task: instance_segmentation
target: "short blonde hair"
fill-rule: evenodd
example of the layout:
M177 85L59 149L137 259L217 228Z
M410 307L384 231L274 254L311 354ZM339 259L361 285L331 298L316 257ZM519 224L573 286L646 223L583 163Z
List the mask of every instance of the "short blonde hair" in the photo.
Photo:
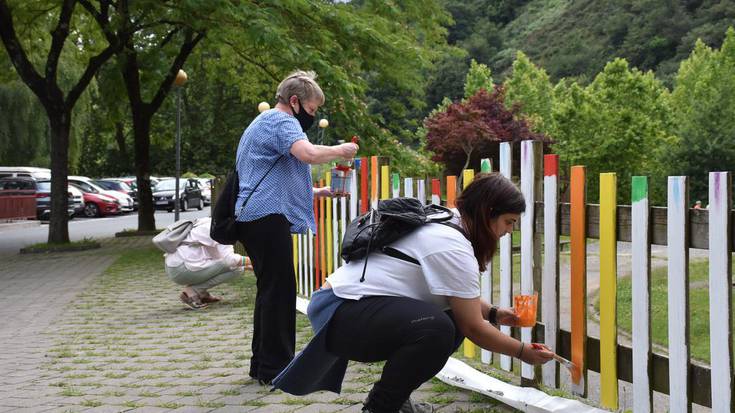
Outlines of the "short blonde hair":
M317 76L314 71L306 71L296 70L287 76L279 85L276 94L276 100L281 103L288 104L291 96L296 95L300 101L317 101L321 107L324 103L326 99L322 90L315 80Z

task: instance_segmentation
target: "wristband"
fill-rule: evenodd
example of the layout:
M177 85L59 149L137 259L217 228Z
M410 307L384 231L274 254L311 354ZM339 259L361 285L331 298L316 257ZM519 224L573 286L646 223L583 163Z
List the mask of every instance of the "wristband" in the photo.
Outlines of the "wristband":
M525 343L523 342L520 343L522 344L518 354L516 357L517 358L520 360L522 356L523 351Z
M492 306L489 311L488 316L488 321L492 324L496 326L498 325L497 318L498 307L496 306Z

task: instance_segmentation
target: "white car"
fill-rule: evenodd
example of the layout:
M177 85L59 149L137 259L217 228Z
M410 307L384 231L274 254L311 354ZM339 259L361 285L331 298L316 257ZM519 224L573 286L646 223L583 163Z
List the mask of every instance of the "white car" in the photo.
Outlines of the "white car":
M75 208L75 214L80 214L84 211L85 205L83 198L83 193L72 185L68 185L68 190L73 196Z
M211 204L211 180L207 178L196 178L200 185L201 193L203 202L205 206Z
M99 193L109 196L119 202L121 211L126 212L130 212L134 210L134 200L128 195L119 191L107 190L95 184L90 178L81 176L69 176L68 181L73 184L77 185L82 188L82 190L90 192Z

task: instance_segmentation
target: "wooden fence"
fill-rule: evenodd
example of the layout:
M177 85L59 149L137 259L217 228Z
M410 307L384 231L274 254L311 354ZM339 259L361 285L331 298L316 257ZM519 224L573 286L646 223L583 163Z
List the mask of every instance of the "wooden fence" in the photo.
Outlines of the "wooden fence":
M632 177L631 206L616 206L616 176L612 173L600 174L600 205L586 204L586 172L584 166L573 166L570 172L570 203L559 203L557 155L542 155L540 144L525 140L521 145L520 186L527 203L520 225L520 293L540 292L539 323L533 328L501 329L526 341L544 342L556 352L581 366L582 380L572 386L574 393L587 396L587 374L589 370L600 372L600 404L611 409L618 409L618 379L633 383L634 412L651 412L653 390L670 395L670 412L689 412L692 403L710 407L717 412L731 411L733 407L731 256L734 235L732 223L731 174L727 172L710 172L709 210L689 210L688 177L669 177L667 208L649 207L647 177ZM415 197L423 203L443 203L451 208L458 194L458 177L448 176L443 179L400 178L392 172L387 158L360 158L351 174L350 197L314 200L317 232L293 236L294 266L298 280L298 292L307 298L342 262L339 253L340 240L347 223L382 199L400 196ZM710 336L712 368L693 363L690 358L688 256L688 247L709 249ZM668 356L653 352L651 343L650 286L650 248L652 244L668 245ZM618 344L616 240L632 242L632 347ZM499 306L511 306L513 293L512 233L500 239L499 253L493 258L499 261L499 274L492 274L492 267L481 275L482 297L492 302L493 282L499 282ZM600 338L587 337L587 238L599 238L600 254ZM529 384L540 382L549 387L559 387L559 366L549 362L540 369L521 363L522 383ZM559 282L559 238L562 234L570 237L570 286L560 287ZM570 288L571 330L567 331L559 328L559 288ZM510 178L512 169L511 144L501 143L499 172ZM482 362L497 364L502 370L511 371L513 359L502 354L493 362L493 354L483 350L478 354ZM467 341L464 346L465 357L477 357L474 345ZM461 178L464 187L474 177L474 171L464 171ZM314 185L329 185L331 177L326 173ZM491 171L491 164L484 159L481 170Z
M0 191L0 220L11 220L36 219L36 198L33 192L24 194L23 191L13 190Z

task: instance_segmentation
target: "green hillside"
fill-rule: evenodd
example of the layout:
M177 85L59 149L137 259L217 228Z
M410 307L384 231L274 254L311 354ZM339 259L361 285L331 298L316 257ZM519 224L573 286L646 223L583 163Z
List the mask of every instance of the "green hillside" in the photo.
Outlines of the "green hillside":
M583 81L589 81L616 57L623 57L633 66L645 71L654 70L659 78L669 85L680 61L689 55L698 37L714 48L720 47L727 27L735 25L735 1L685 0L483 0L467 1L451 0L444 3L455 19L455 25L451 27L449 41L467 50L471 57L490 66L498 79L505 78L518 49L524 51L534 63L546 69L552 78L575 77Z

